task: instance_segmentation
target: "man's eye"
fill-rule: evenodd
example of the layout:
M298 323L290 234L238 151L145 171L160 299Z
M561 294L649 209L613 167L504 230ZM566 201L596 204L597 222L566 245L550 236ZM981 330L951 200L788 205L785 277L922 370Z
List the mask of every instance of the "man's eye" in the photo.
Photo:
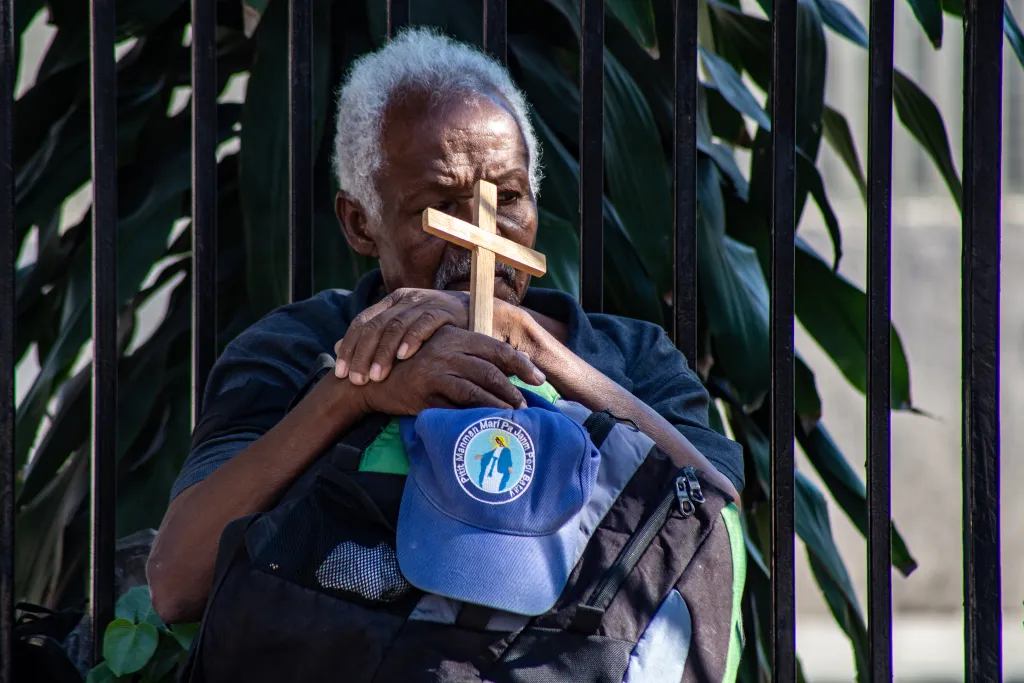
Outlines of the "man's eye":
M512 191L508 191L499 193L498 198L500 203L509 203L518 200L521 196L518 192Z

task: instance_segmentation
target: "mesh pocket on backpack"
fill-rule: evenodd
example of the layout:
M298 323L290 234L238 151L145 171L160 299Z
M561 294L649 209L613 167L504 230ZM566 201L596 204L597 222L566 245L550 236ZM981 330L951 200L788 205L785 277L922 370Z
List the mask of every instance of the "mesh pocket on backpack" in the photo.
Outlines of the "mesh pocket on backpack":
M399 569L394 543L394 532L369 497L354 483L343 475L333 474L330 478L320 477L312 485L306 495L296 500L277 518L267 516L258 521L246 536L253 565L264 572L305 587L361 603L382 604L396 603L410 595L413 589Z

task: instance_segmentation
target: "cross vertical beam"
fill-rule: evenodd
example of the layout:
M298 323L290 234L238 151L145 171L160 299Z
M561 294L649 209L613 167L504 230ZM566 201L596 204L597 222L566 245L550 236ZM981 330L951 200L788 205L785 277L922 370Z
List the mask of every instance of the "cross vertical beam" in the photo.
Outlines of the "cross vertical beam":
M478 246L472 250L469 320L471 331L492 336L495 259L494 252ZM474 202L475 222L478 229L491 234L496 234L496 218L497 190L494 184L484 181L479 181L474 188Z
M422 228L430 234L468 249L472 253L470 288L470 330L493 336L493 310L495 262L499 261L534 276L542 276L546 271L546 259L544 255L497 234L496 224L497 212L497 189L494 184L480 179L475 185L473 204L476 224L466 222L432 208L426 209L422 215Z

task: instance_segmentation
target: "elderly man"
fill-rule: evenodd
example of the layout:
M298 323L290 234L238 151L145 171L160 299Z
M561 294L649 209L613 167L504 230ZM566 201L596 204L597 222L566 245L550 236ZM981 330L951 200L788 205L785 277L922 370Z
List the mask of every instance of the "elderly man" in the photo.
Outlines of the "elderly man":
M211 373L191 453L176 484L147 568L154 606L167 622L199 619L210 588L220 534L230 520L273 507L281 494L335 439L367 414L411 415L438 406L517 408L525 405L522 393L508 378L513 375L529 385L548 383L564 398L632 420L679 464L699 466L724 491L734 496L742 484L741 448L708 428L708 394L659 326L618 317L584 313L574 299L562 293L529 288L529 276L499 263L495 273L494 338L467 331L469 252L422 231L421 215L428 206L469 221L474 185L481 178L498 185L498 233L522 245L533 246L537 232L540 153L524 100L504 68L478 51L426 31L412 30L356 63L339 94L335 162L339 185L335 211L348 242L357 253L379 259L380 269L367 274L351 293L333 289L271 313L231 342ZM320 353L334 349L338 365L289 411L289 405Z

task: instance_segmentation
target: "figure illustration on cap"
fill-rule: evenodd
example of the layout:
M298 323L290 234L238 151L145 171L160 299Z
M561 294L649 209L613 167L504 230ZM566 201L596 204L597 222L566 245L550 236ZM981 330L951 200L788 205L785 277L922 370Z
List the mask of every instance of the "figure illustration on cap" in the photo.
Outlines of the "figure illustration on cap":
M481 461L477 484L483 490L490 493L500 493L507 488L513 469L513 462L512 455L507 438L503 434L493 433L490 439L491 450L485 453L476 455L476 459Z
M533 439L523 426L512 421L499 418L488 417L477 421L467 427L457 439L453 455L453 473L463 491L476 500L490 504L498 504L510 502L518 498L530 485L534 477L536 458Z

